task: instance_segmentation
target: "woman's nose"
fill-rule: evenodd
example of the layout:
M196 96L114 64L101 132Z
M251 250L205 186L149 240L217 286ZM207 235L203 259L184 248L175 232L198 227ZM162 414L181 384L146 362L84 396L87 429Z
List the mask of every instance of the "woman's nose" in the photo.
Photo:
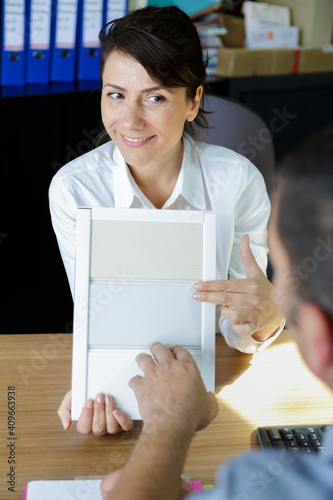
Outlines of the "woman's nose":
M139 105L135 104L127 104L122 118L122 124L127 128L140 128L142 127L144 122L143 115L142 111Z

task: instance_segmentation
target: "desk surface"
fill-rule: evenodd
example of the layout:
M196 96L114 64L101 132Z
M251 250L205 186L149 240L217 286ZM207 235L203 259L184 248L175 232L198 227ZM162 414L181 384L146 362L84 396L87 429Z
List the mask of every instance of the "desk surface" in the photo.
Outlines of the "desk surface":
M63 396L70 386L72 336L68 334L44 334L38 335L0 335L0 499L20 500L23 485L32 479L61 479L86 476L101 476L122 466L125 462L140 432L142 422L136 422L132 431L111 436L96 437L78 435L74 423L69 431L64 431L57 416L56 411ZM333 397L328 389L306 369L288 332L283 332L277 341L263 352L252 355L243 354L226 346L221 336L217 335L216 366L216 391L219 401L220 411L218 416L210 426L196 435L189 450L184 472L193 480L201 480L205 483L213 483L216 467L239 452L260 446L255 431L259 425L310 423L330 423L333 419ZM8 425L8 387L15 387L15 435L11 437ZM15 493L8 491L10 467L8 463L12 448L15 460Z

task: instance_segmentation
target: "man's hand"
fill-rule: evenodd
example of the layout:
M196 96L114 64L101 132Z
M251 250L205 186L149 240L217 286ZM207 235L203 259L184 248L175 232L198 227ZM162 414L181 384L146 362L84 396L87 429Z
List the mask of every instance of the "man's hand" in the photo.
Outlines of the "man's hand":
M119 469L106 476L103 480L101 484L101 491L103 500L107 500L121 474L123 469ZM194 493L190 485L182 479L181 480L179 495L178 500L182 500L191 493Z
M193 286L197 290L192 297L196 300L205 301L217 304L222 305L221 315L231 321L233 330L239 335L244 337L252 335L257 341L263 341L270 337L282 323L284 318L276 307L272 299L274 288L258 265L251 251L248 235L243 235L240 246L240 254L245 269L246 279L232 280L219 280L197 283Z
M208 425L218 412L218 406L214 395L206 391L198 368L193 358L185 349L176 345L169 348L158 342L151 344L150 349L155 361L149 354L139 354L136 359L139 366L144 373L144 377L138 375L132 378L129 383L136 396L143 421L143 427L139 439L121 473L115 473L105 478L102 483L103 498L111 500L145 500L149 499L170 500L180 500L186 492L180 476L184 466L185 457L194 432Z
M144 373L144 377L137 375L130 380L129 385L133 389L138 402L140 411L144 424L145 431L158 429L163 433L166 429L183 430L192 433L207 426L216 415L218 411L218 406L214 394L207 392L195 361L188 351L177 345L168 348L159 342L151 344L150 349L156 361L148 354L139 354L136 359L138 365Z

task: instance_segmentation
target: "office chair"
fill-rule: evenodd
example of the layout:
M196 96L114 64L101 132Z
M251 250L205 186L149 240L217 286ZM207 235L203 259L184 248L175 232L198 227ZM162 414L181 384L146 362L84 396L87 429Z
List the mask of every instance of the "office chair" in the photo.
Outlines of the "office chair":
M272 191L274 181L275 165L275 157L271 134L269 129L261 117L254 111L245 105L230 99L208 94L205 94L203 104L203 110L211 112L206 117L209 128L205 129L193 124L198 139L209 144L224 146L237 152L248 158L258 169L264 177L269 196Z
M224 146L248 158L258 169L262 174L265 181L268 194L271 195L274 184L275 166L275 155L270 131L261 117L249 107L231 99L208 94L206 94L203 103L203 109L209 112L206 117L209 128L205 129L193 124L197 139L210 144ZM273 275L273 271L270 263L268 259L267 274L268 279L272 281Z

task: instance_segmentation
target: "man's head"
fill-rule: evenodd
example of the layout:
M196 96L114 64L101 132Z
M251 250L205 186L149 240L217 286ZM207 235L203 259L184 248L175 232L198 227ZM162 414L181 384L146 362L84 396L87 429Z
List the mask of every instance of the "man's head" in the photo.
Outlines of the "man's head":
M333 129L329 129L308 141L282 162L280 167L274 199L269 234L270 257L274 270L274 279L277 290L277 301L287 318L288 325L293 331L306 362L315 373L333 388Z

